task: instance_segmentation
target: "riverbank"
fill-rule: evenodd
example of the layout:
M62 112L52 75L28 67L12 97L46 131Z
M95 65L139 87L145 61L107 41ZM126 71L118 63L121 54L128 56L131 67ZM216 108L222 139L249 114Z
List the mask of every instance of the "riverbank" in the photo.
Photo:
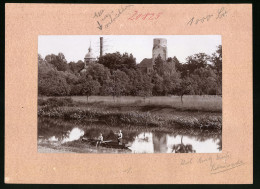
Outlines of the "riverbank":
M173 129L181 128L194 129L196 128L206 130L222 130L222 113L218 111L201 111L194 109L192 110L182 109L170 106L162 105L156 105L153 103L148 104L116 103L88 102L81 102L72 100L72 98L46 98L44 99L40 99L38 103L38 116L43 117L60 118L66 120L77 120L82 123L89 122L101 122L108 125L130 125L150 127L157 127L159 131L162 128L175 128Z
M97 147L84 143L79 140L75 141L69 142L63 144L59 143L52 143L47 141L43 142L38 142L38 150L37 148L38 153L130 153L132 152L128 150L116 149L100 147L101 146Z

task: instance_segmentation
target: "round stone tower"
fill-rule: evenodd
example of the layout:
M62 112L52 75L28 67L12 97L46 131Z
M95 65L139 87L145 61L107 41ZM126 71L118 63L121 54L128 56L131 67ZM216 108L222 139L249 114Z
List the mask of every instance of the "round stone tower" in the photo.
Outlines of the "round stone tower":
M153 41L153 48L152 55L152 59L153 65L155 60L155 59L160 55L163 61L166 61L167 59L167 40L164 38L155 38Z
M163 61L166 61L168 57L167 56L167 40L163 38L157 38L153 39L153 63L154 65L154 60L160 55Z

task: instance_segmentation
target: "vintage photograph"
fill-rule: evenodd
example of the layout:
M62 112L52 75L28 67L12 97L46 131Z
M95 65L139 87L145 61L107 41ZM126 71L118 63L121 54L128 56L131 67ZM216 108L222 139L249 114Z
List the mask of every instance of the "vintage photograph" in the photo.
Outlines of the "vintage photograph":
M222 152L222 41L220 35L104 35L39 35L38 40L38 123L37 127L38 133L38 153L218 153Z

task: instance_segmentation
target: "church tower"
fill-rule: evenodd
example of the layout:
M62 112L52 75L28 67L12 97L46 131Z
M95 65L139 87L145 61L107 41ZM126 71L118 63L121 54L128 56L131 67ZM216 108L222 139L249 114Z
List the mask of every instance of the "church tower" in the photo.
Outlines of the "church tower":
M85 55L84 60L84 68L79 72L83 73L86 72L88 67L89 63L93 63L96 62L96 59L93 52L92 53L91 43L90 41L90 45L88 49L88 53Z
M88 52L85 56L84 61L85 65L89 63L97 61L96 60L96 59L92 51L91 45L91 41L90 44L90 45L88 49Z
M154 66L155 59L160 55L163 61L166 61L168 57L167 56L167 40L164 38L155 38L153 41L152 59L152 63Z

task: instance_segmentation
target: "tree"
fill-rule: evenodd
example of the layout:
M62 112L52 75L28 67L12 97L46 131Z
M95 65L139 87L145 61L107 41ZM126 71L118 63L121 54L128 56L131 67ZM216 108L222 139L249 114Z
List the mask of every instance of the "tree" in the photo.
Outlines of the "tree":
M90 76L88 76L82 84L82 94L87 96L87 102L89 97L90 96L96 94L99 92L100 85L98 81L92 80L94 79Z
M118 97L126 93L127 93L127 87L129 80L128 76L123 72L119 70L117 70L113 72L111 76L112 86L112 95L114 99L115 96Z
M39 74L38 81L38 92L40 95L53 96L62 96L69 95L70 93L70 86L67 84L66 79L62 73L56 70L51 70L45 73ZM39 73L41 73L40 71Z
M213 65L213 69L215 69L217 74L217 78L216 83L217 83L216 92L218 94L222 94L222 45L219 45L217 48L216 52L212 54L211 61Z
M185 78L183 78L180 83L180 84L176 90L177 92L177 96L178 94L181 98L181 102L183 105L183 96L187 94L189 94L192 89L192 83L191 78L187 77Z
M64 55L61 53L57 54L59 55L53 55L55 54L48 55L45 57L45 61L55 66L58 71L65 71L69 69L67 68L69 68L66 60Z
M111 75L109 69L105 67L101 64L97 63L90 63L88 66L88 68L86 72L87 77L88 76L90 76L95 80L97 80L100 84L102 86L104 81L108 79L110 76Z
M172 90L170 93L175 95L176 94L178 93L178 90L180 86L182 80L181 79L180 72L178 71L176 71L175 74L174 74L170 76L170 79L172 83L171 85L172 85L171 91Z
M196 86L193 91L198 95L211 94L217 94L217 75L216 75L214 70L209 67L207 68L200 68L195 70L193 74L189 75L192 80L193 86Z
M65 57L63 53L58 53L58 55L57 55L60 60L65 63L67 63L67 59L66 61Z
M110 78L109 78L105 80L104 79L103 84L100 90L100 94L104 96L107 96L112 95L114 99L115 94L114 91L114 83L112 79Z
M163 79L159 74L158 76L157 72L153 72L155 73L152 73L152 76L151 80L153 85L153 90L152 94L155 96L157 96L162 95L163 91Z
M45 63L44 62L44 61L41 55L39 53L38 56L38 65Z
M129 78L129 82L127 86L127 91L128 91L127 95L131 95L134 96L138 95L139 91L143 90L144 75L145 77L146 75L147 74L143 74L140 70L129 69L125 72Z
M65 78L68 85L73 85L77 83L78 82L78 78L75 74L68 72L62 72L63 76L64 74L64 78Z
M80 84L75 84L71 86L71 93L69 94L74 95L78 96L79 95L83 95L81 94L82 90L82 84L78 83Z
M188 56L186 60L186 65L182 65L184 69L181 71L185 71L187 73L183 74L186 76L193 73L196 69L202 68L206 68L208 64L207 64L210 59L210 57L204 53L197 53L199 54L195 54L191 56Z
M122 56L122 66L121 70L124 71L126 71L128 69L136 69L136 58L134 58L132 54L128 55L128 53L124 53Z
M176 72L175 66L173 62L172 61L170 62L165 62L163 66L163 75L166 75L171 76L175 74Z
M167 95L173 91L173 81L171 79L170 74L164 74L163 77L163 81L162 86L163 84L163 89L164 95Z
M154 69L157 73L159 76L163 76L164 72L164 63L160 55L160 53L156 59L155 58L154 65Z
M151 83L151 79L148 75L144 75L143 78L142 82L140 83L140 87L137 93L138 96L142 96L144 99L144 103L146 98L147 97L152 95L153 84Z
M212 54L211 61L212 62L214 67L217 71L218 74L222 74L222 45L219 45L217 48L216 52Z
M173 64L174 63L176 71L181 71L181 65L182 65L179 61L175 55L172 59Z
M118 52L115 53L109 53L105 55L100 57L98 61L98 63L99 63L103 65L111 70L115 70L114 71L118 70L125 71L128 69L136 69L136 60L131 53L129 56L128 53L124 53L123 55Z
M68 65L69 70L73 73L76 74L78 74L84 67L84 62L80 60L76 63L74 62L70 62Z

